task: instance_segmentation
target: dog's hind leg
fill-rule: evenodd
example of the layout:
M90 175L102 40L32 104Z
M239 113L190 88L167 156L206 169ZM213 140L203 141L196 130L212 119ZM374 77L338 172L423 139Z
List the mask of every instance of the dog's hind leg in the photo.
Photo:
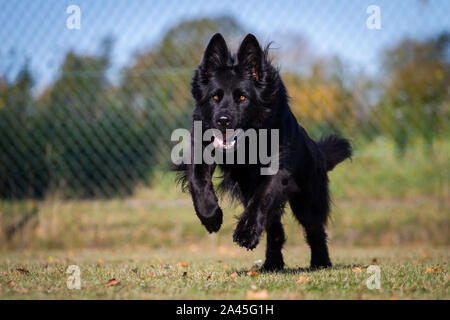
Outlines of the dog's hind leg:
M291 199L290 204L293 212L298 221L301 223L305 230L307 242L311 249L311 259L310 264L311 268L316 268L329 267L332 265L329 257L327 242L327 235L325 229L326 221L328 213L328 205L320 208L316 208L307 201L303 201L299 199Z
M266 225L267 238L266 257L264 265L261 267L265 271L270 271L283 269L284 263L282 253L282 248L285 241L285 235L282 223L281 222L281 215L277 211L269 220Z

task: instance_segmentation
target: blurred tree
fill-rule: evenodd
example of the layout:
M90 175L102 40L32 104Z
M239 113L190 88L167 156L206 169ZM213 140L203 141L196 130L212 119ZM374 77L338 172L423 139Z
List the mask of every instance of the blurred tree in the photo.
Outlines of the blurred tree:
M380 103L380 110L383 114L385 122L396 143L398 153L403 154L406 149L409 140L414 136L421 136L425 143L426 148L430 150L435 137L444 131L450 115L450 57L449 52L450 34L444 33L423 41L405 40L393 48L386 51L383 58L384 70L386 79L382 84L385 93Z
M52 165L52 183L66 197L107 197L130 194L138 181L142 181L151 163L152 150L145 144L145 131L136 114L126 112L123 107L127 102L120 99L116 89L108 84L106 74L109 65L112 42L109 38L103 42L100 56L80 56L72 52L68 53L62 65L60 74L51 89L43 94L41 102L48 117L49 125L49 134L52 138L52 144L48 155Z
M9 199L31 197L40 198L45 195L49 182L49 170L46 155L48 140L41 132L43 118L35 113L34 103L32 95L33 80L27 64L25 64L14 81L10 84L3 78L0 82L0 197Z
M359 109L352 92L353 86L351 76L344 73L344 69L341 61L336 57L330 60L316 60L312 66L310 72L306 72L302 74L288 73L284 74L284 80L292 100L291 107L298 120L303 123L313 136L318 137L324 133L340 131L350 134L359 128L358 119L363 118L358 116Z

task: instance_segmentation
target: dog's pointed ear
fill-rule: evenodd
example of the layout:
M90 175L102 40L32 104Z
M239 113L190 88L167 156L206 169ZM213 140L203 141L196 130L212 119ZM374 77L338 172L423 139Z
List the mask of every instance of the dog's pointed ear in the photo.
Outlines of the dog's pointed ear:
M263 52L256 38L253 34L248 34L244 39L241 44L237 53L238 63L247 70L255 81L259 80L261 75L261 71L263 56Z
M207 72L212 71L221 67L227 64L227 63L230 58L230 54L226 43L224 38L220 33L216 33L211 39L204 53L203 58L201 64L203 71L207 73Z

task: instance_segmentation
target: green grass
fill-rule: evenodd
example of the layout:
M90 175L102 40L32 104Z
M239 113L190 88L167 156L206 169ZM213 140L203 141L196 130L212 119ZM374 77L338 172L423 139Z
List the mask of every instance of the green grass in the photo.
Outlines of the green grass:
M449 264L450 248L352 248L332 247L331 252L335 266L331 269L312 271L307 270L309 253L306 247L288 247L285 251L287 267L283 273L258 273L255 277L247 274L255 261L264 258L262 248L250 252L234 247L192 246L170 250L145 248L130 250L101 250L93 249L77 251L31 251L2 255L0 263L0 299L229 299L240 299L253 298L252 293L270 299L449 299ZM81 272L81 290L69 290L66 285L67 278L66 269L71 264L79 265ZM381 290L371 290L366 287L366 280L370 275L366 273L367 265L376 264L381 268ZM119 285L108 287L104 285L112 278L121 281ZM26 268L28 272L17 271L18 268ZM433 273L427 273L427 268L433 269ZM303 283L298 283L299 277L303 277ZM15 284L8 284L12 279Z
M225 199L221 205L224 210L224 223L218 234L208 235L195 215L190 197L174 187L174 175L161 173L155 176L153 188L142 187L131 197L123 199L79 201L75 200L63 200L53 195L40 202L30 201L0 201L0 299L60 298L65 299L113 298L162 299L168 298L191 299L244 299L250 291L260 292L268 298L279 299L358 299L449 299L450 214L449 169L450 141L436 142L433 155L425 155L419 147L410 149L402 160L395 157L392 143L382 138L362 148L356 148L353 162L347 161L337 167L330 175L334 206L328 228L332 259L335 265L333 269L310 272L306 268L309 262L309 250L305 244L303 232L288 209L283 217L287 238L285 254L288 272L273 274L263 274L253 277L246 275L255 260L264 259L264 238L255 252L248 252L235 246L232 241L232 232L236 223L234 217L242 212L242 207L230 207ZM381 290L370 290L365 286L366 268L375 258L382 271ZM81 267L82 287L80 291L66 289L66 269L71 263ZM6 230L34 208L38 209L38 214L8 240ZM112 287L104 287L109 278L117 278L122 284ZM307 277L309 282L297 283L299 276ZM176 266L179 261L187 261L188 267ZM439 267L436 272L426 274L426 269ZM353 267L360 267L362 272L353 272ZM28 269L27 273L17 271L21 267ZM235 272L239 273L237 277L230 276Z

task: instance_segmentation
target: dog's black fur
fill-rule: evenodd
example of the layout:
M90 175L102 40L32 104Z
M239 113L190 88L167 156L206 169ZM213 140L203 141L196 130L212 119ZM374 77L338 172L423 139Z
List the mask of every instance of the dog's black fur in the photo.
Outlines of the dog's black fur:
M268 56L268 47L262 50L255 36L250 34L245 37L236 55L231 56L224 38L219 34L214 34L206 49L201 63L195 72L191 84L191 91L196 103L193 115L193 121L202 121L203 129L215 128L224 131L225 127L232 129L279 129L280 158L279 171L274 175L260 175L261 164L219 165L223 173L223 179L219 187L241 201L245 209L240 217L233 235L233 240L239 245L248 249L256 248L263 230L267 232L266 259L262 269L269 270L283 269L284 264L281 250L286 238L280 218L288 201L295 216L305 229L306 239L311 249L311 268L331 266L327 245L327 236L325 228L330 208L327 171L331 170L340 162L351 156L351 146L348 140L332 135L323 138L317 142L313 141L299 124L289 108L286 89L280 77L278 70L272 66ZM181 174L181 180L191 193L196 214L209 232L217 232L221 227L223 216L212 182L212 176L216 166L204 164L190 164L177 167ZM227 119L226 124L218 122L221 117ZM199 142L204 146L211 142ZM245 96L242 102L240 96Z

